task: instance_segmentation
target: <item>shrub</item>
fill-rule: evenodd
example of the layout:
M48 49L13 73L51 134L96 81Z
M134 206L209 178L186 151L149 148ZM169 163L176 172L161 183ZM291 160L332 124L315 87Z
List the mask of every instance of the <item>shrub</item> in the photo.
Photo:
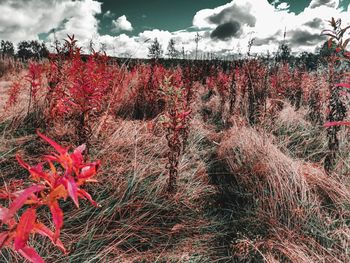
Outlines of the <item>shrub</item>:
M47 142L55 149L57 153L52 153L44 156L44 162L31 166L27 163L18 155L16 157L20 165L28 171L32 182L29 186L21 190L10 192L8 187L1 188L0 198L6 200L10 201L8 208L0 206L0 218L2 231L0 235L0 248L9 247L20 254L29 261L37 263L44 261L33 248L28 245L29 236L36 234L36 233L49 238L63 253L67 252L59 238L61 229L63 225L63 212L60 207L59 200L66 200L68 196L72 199L75 205L79 208L79 198L86 199L90 201L93 206L99 206L81 186L89 182L97 182L93 177L96 175L99 165L99 161L88 163L84 162L82 153L85 149L85 145L78 146L72 153L68 152L69 148L65 148L39 132L36 133ZM37 213L40 208L45 206L48 207L51 213L55 228L54 232L37 219ZM16 216L25 206L25 209L17 221Z

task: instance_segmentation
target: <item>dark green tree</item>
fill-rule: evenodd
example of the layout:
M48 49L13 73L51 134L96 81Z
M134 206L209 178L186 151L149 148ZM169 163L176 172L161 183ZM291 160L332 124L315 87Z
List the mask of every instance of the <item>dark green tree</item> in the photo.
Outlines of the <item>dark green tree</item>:
M167 56L172 59L174 59L178 58L179 55L179 51L176 49L175 44L176 44L174 39L170 39L168 44L167 51Z
M17 56L23 60L34 59L38 60L44 58L48 57L49 52L44 43L40 43L39 41L35 40L31 41L23 41L19 42L18 47Z
M319 55L317 54L312 53L308 52L302 52L296 59L296 63L298 67L302 69L304 66L308 71L312 71L316 70L319 64L320 60Z
M28 41L22 41L18 43L17 50L17 56L22 59L25 60L27 60L33 57L33 52L31 50L30 42Z
M44 42L41 44L40 52L40 56L41 60L43 58L47 58L49 57L49 53L50 53L46 46Z
M157 38L155 38L152 43L150 47L148 49L148 57L154 59L158 59L162 57L163 52L162 47Z
M291 49L287 44L283 43L279 46L279 47L275 58L277 62L289 62L291 58Z
M0 52L2 57L9 56L14 56L15 51L14 50L14 46L12 42L8 41L6 41L2 40L0 46Z

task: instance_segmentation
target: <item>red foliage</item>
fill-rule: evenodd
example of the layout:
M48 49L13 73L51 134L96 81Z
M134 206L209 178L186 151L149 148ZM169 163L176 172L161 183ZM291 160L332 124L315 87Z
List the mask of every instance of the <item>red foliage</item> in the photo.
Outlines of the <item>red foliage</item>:
M38 63L34 62L30 62L28 67L28 71L25 77L25 80L29 83L31 96L33 98L34 104L36 104L38 97L37 99L37 94L42 83L42 65Z
M88 182L97 182L94 178L100 163L98 161L90 163L85 163L83 159L82 152L86 149L84 145L78 147L70 154L68 148L63 147L39 132L36 133L55 149L56 153L52 153L44 156L44 162L34 166L31 166L22 160L18 154L16 157L20 165L27 170L30 174L32 185L22 190L11 193L2 190L1 199L8 199L11 201L8 208L0 207L0 219L3 230L0 234L0 248L7 246L12 248L31 262L44 262L34 249L27 245L30 235L37 233L50 239L63 253L67 252L59 238L61 229L63 225L63 212L60 207L58 201L62 199L66 200L68 196L72 199L76 206L79 207L79 198L86 199L91 202L93 206L98 206L87 192L79 187ZM55 227L54 232L37 220L36 212L38 208L44 206L49 207ZM15 216L25 205L27 208L22 214L17 222Z
M164 81L164 85L161 86L161 96L163 96L166 102L166 106L165 119L163 120L163 124L167 129L166 140L167 138L169 150L168 155L168 162L166 167L169 172L168 188L168 192L172 192L176 191L176 181L178 170L179 157L181 153L181 144L183 147L187 137L183 136L183 132L188 135L190 113L191 113L190 105L186 102L186 90L181 86L176 86L171 77L166 77ZM182 135L183 139L181 142L181 136Z
M21 83L19 80L17 80L13 82L9 88L8 93L8 99L5 106L5 111L6 111L10 108L16 105L18 101L18 97L21 91L22 84Z

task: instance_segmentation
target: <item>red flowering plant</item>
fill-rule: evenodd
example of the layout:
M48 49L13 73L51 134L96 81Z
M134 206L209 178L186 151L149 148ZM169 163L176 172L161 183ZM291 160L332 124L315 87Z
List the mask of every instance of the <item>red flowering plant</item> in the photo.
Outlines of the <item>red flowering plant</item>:
M7 111L11 108L17 104L20 92L22 87L21 80L18 78L12 83L7 92L8 97L4 110Z
M217 110L218 115L221 119L224 115L224 114L226 102L230 100L230 90L232 82L233 77L232 79L231 72L230 74L225 72L220 66L213 75L207 77L206 80L206 86L208 89L208 98L210 98L212 94L218 94L220 101L219 106Z
M79 198L89 200L93 206L99 206L92 198L89 193L82 189L81 186L89 182L97 182L94 178L97 172L99 165L99 161L89 163L85 163L82 154L85 148L85 145L78 146L71 154L68 148L63 147L44 135L37 131L38 135L55 149L56 153L52 153L44 156L44 162L32 166L22 160L18 154L16 157L19 164L29 172L32 184L25 189L12 192L8 191L8 188L0 190L0 199L9 200L9 207L0 206L0 223L1 227L0 238L0 248L9 247L20 254L29 261L39 263L44 261L33 248L28 245L28 240L31 235L38 234L49 238L53 244L57 246L63 253L68 253L59 238L61 229L63 225L63 212L59 204L59 200L66 200L68 196L72 199L75 205L79 208ZM46 205L50 210L55 228L54 232L37 219L37 210ZM23 212L18 220L18 215L22 210Z
M346 106L341 97L339 87L350 88L349 84L345 82L339 83L339 74L337 74L336 69L339 69L341 64L340 62L343 61L348 63L350 59L350 53L346 49L350 41L350 38L345 39L344 35L350 27L350 26L342 27L342 19L335 20L333 16L329 23L333 29L322 30L322 34L329 37L328 46L332 52L328 62L329 62L329 107L328 122L324 125L329 129L327 129L329 153L325 160L325 167L328 172L334 167L336 154L339 148L339 140L337 134L339 131L341 125L349 125L349 121L345 121L347 110ZM345 74L349 76L349 73Z
M29 94L28 113L29 115L29 113L32 102L35 108L37 106L38 98L38 93L40 88L42 84L42 65L38 63L34 62L30 62L28 68L28 72L26 76L25 75L25 79L29 84Z
M165 76L172 75L172 84L179 86L183 86L184 79L182 70L180 67L174 68L166 68L162 65L155 62L150 65L143 64L137 65L137 82L134 86L133 92L135 100L135 107L134 105L135 112L134 117L138 119L151 119L157 116L164 110L165 102L163 95L159 96L159 90L162 89L163 81Z
M164 84L160 88L160 94L164 99L166 103L166 110L162 120L163 125L167 128L166 138L168 142L169 151L168 154L168 162L166 167L169 171L168 188L168 192L172 192L176 191L176 181L178 173L178 165L184 138L181 139L182 132L188 128L191 110L189 108L186 102L185 89L181 86L176 86L172 81L172 76L168 77L165 77Z
M91 117L96 113L101 111L103 107L107 107L105 97L109 95L111 91L113 76L112 68L108 64L108 59L107 55L94 52L90 55L85 56L81 54L81 48L77 46L77 41L74 36L69 36L65 43L63 51L65 55L65 60L59 64L52 62L48 70L53 71L47 74L53 79L48 83L56 83L53 85L49 86L48 100L49 104L49 119L56 119L61 116L68 116L77 121L77 134L79 138L79 143L85 142L88 144L92 133L91 128Z

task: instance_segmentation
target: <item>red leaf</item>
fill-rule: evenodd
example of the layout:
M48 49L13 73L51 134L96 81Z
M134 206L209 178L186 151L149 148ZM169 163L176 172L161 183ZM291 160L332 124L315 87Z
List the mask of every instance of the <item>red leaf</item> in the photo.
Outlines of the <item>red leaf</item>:
M2 219L5 221L13 217L13 216L17 211L19 209L24 205L27 200L33 193L38 192L44 189L45 187L41 185L34 185L22 191L20 195L10 204L7 214L4 215Z
M63 213L57 201L54 202L50 204L50 209L55 227L55 231L54 240L55 240L59 237L61 228L62 228L63 224Z
M66 254L67 252L63 244L60 239L56 239L55 236L55 235L51 230L41 223L37 223L34 227L34 231L39 234L43 236L45 236L49 238L53 244L55 244L62 252Z
M29 208L31 209L26 210L21 217L17 226L15 238L14 243L14 247L16 251L25 247L28 240L31 232L34 227L36 219L36 210L33 208Z
M52 155L44 155L44 159L47 161L51 161L60 162L60 156L54 153L50 154Z
M9 209L4 207L0 206L0 220L3 220L8 217Z
M331 37L328 41L328 48L331 48L332 46L332 39ZM332 37L334 37L333 35ZM321 34L322 34L322 33L321 32Z
M38 254L33 248L26 246L18 251L22 256L31 262L36 263L45 263L45 262Z
M78 192L79 195L87 199L93 206L97 207L101 207L101 205L100 205L92 199L91 195L84 190L83 189L79 189Z
M12 194L8 192L5 191L7 190L0 190L0 199L7 199L11 198ZM0 213L0 221L1 219L1 211Z
M348 121L338 121L336 122L329 122L325 124L324 123L324 127L340 126L344 125L345 126L350 126L350 122Z
M16 158L18 162L21 166L27 170L31 169L30 168L30 165L23 161L21 158L18 154L16 154Z
M98 167L99 167L100 163L101 162L97 161L86 165L86 166L82 168L80 173L78 177L79 179L88 178L92 177L92 176L96 175Z
M346 83L340 83L336 84L337 87L341 87L348 88L350 89L350 84Z
M29 171L32 177L37 180L43 179L44 180L51 185L52 183L52 178L46 173L43 170L42 164L39 164L35 166L30 168Z
M73 165L78 166L82 164L83 163L83 159L82 152L86 149L86 145L84 144L76 148L72 154L70 156L73 162Z
M190 111L184 112L179 114L179 118L181 118L182 119L190 114L192 110L188 110Z
M70 175L67 179L66 177L66 182L67 186L66 187L69 195L72 199L76 206L79 208L78 195L78 188L76 183L72 177Z
M20 165L24 168L29 171L34 180L37 180L42 179L49 183L50 185L52 182L52 181L49 175L44 172L43 171L42 163L32 167L30 165L23 161L19 155L16 155L16 158Z
M2 249L7 242L6 241L8 240L9 234L8 232L3 232L1 233L0 234L0 249Z
M54 141L43 134L41 133L38 130L36 131L38 135L39 136L44 140L50 144L58 153L62 154L66 154L68 150L68 148L65 148L60 145Z

